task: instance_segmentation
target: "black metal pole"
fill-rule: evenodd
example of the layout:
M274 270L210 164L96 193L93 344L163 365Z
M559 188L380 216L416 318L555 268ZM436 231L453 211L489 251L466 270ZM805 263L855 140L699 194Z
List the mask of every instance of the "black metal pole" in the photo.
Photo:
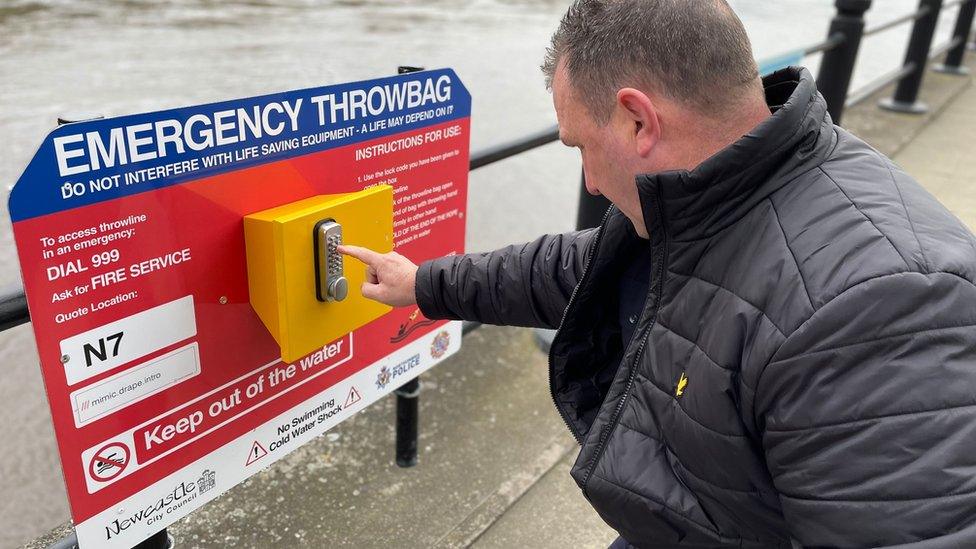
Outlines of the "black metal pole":
M831 116L835 124L840 124L865 26L864 14L871 6L871 0L835 0L837 12L830 25L828 32L828 39L836 35L842 36L843 40L835 47L824 52L817 80L818 89L825 99Z
M586 190L585 173L581 173L581 179L580 194L578 206L577 223L577 230L580 230L599 226L606 211L611 205L610 201L602 195L592 195Z
M0 294L0 332L30 321L26 298L24 291L20 288L6 288Z
M136 545L133 549L169 549L171 546L171 539L168 534L166 529L164 529Z
M398 466L406 468L417 465L418 443L419 404L420 382L419 377L411 380L396 390L396 462Z
M558 126L554 126L511 142L492 146L470 155L469 169L474 170L521 153L558 140L559 136Z
M968 75L970 71L962 64L976 12L976 0L969 0L960 5L955 27L952 36L959 43L948 51L945 58L945 62L934 67L937 72L959 75Z
M896 112L910 114L922 114L928 111L928 106L917 100L919 91L923 80L939 15L943 4L943 0L919 0L919 10L928 10L924 15L915 21L906 54L903 66L913 66L912 72L900 80L894 94L893 98L883 100L879 105L884 109Z
M418 376L406 383L395 391L396 399L396 439L395 443L396 459L396 464L401 467L414 467L417 463L420 380ZM402 74L425 70L421 67L401 66L398 69L398 74Z

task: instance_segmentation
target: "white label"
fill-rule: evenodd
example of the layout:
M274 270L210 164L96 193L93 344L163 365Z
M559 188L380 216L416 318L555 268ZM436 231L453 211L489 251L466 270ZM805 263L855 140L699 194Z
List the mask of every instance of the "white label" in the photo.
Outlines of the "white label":
M196 325L192 296L186 296L60 341L60 348L68 384L73 385L168 346L196 335Z
M75 414L75 422L78 427L122 409L200 373L198 345L194 342L189 345L173 351L98 383L72 393L71 400Z

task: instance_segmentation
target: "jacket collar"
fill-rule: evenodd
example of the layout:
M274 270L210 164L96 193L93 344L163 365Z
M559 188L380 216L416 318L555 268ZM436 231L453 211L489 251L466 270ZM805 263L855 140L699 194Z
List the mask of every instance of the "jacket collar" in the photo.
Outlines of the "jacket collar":
M637 183L646 225L654 240L662 235L653 233L664 228L673 240L691 240L708 237L737 221L757 204L798 175L819 165L833 147L836 140L832 122L823 99L817 91L814 79L807 69L791 67L774 73L763 79L767 102L773 114L740 139L706 160L692 171L677 171L637 175Z

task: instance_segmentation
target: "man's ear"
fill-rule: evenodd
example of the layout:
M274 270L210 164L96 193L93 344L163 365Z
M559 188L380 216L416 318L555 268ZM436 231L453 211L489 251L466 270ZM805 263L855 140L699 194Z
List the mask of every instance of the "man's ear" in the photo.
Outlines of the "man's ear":
M661 138L661 127L657 111L653 102L644 92L634 88L621 88L617 93L615 110L618 121L629 134L639 156L647 157Z

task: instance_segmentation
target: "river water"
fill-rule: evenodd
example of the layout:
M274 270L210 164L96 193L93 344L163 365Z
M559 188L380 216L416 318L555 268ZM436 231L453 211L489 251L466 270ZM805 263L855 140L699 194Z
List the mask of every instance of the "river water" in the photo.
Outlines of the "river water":
M113 116L389 75L400 64L455 68L473 95L472 151L554 124L551 102L538 68L550 35L567 4L565 0L249 0L229 3L210 0L6 0L0 4L0 200L5 206L9 190L58 116L94 114ZM0 407L0 547L12 547L43 533L69 517L49 415L29 326L0 334ZM580 166L575 153L556 144L471 174L467 240L468 250L481 250L573 227ZM822 40L834 8L830 0L731 0L750 32L758 59ZM867 40L860 59L855 87L898 65L904 52L908 27ZM19 285L19 274L6 207L0 209L0 289ZM882 22L914 9L916 0L876 0L868 24ZM945 41L955 17L955 9L943 14L938 41ZM815 71L817 58L805 60Z

